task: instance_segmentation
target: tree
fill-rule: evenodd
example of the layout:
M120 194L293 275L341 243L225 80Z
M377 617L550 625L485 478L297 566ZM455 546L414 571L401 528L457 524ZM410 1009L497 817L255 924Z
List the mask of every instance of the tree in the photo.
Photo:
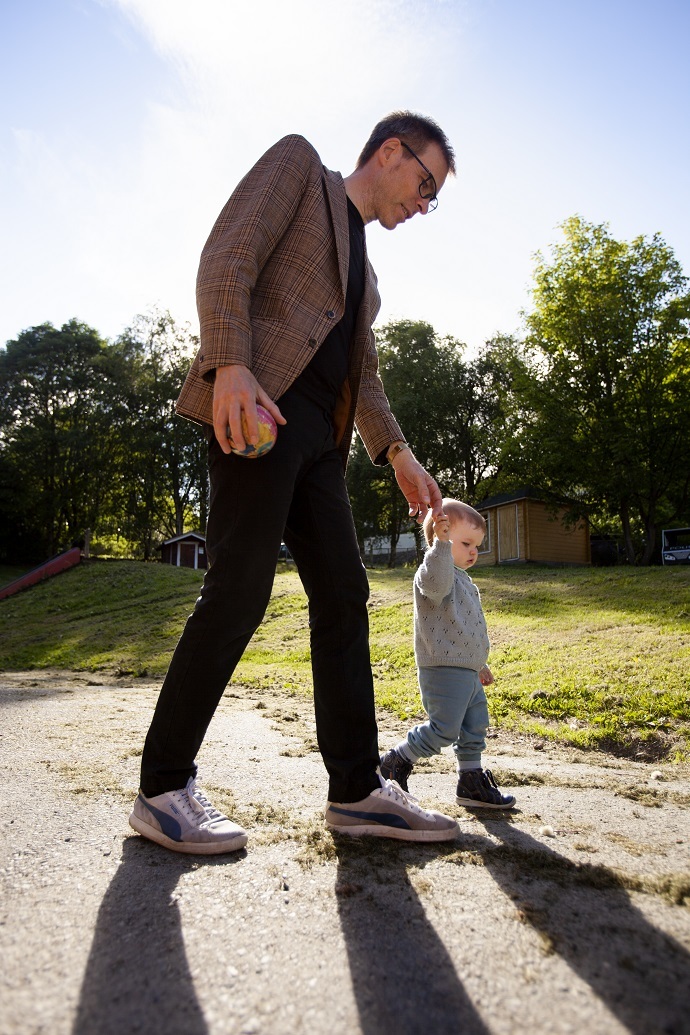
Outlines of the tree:
M190 526L205 529L207 492L206 445L201 429L175 416L174 406L197 342L187 329L177 327L169 314L153 313L138 317L113 345L102 340L96 331L73 319L58 330L48 323L26 330L0 351L0 505L2 553L38 561L82 538L87 527L98 537L116 532L150 558L160 538L181 533Z
M444 428L450 426L444 406L444 393L449 381L449 373L458 345L450 339L440 340L430 325L422 322L397 321L376 330L380 372L391 407L414 447L415 455L427 469L449 469L451 456L445 445ZM348 472L348 485L360 541L367 535L386 537L390 544L389 566L394 566L398 539L405 529L414 527L409 517L407 504L398 486L391 466L378 467L372 466L361 443L357 442L353 447Z
M0 383L3 389L0 410L0 485L4 534L3 551L18 546L23 559L39 559L54 553L82 537L86 528L94 528L106 506L113 481L109 447L108 395L103 378L106 344L94 329L73 319L57 330L50 322L27 329L0 351Z
M499 459L513 375L510 363L517 355L517 347L511 338L497 338L475 359L466 363L463 358L464 345L450 337L440 337L427 322L395 321L377 330L377 344L381 376L392 409L414 449L417 459L436 479L443 494L457 496L475 503L479 485L494 472ZM373 467L361 442L355 441L348 469L348 485L360 541L369 536L385 536L390 542L390 566L394 565L398 538L405 529L414 527L390 466Z
M522 413L515 387L523 375L524 365L519 344L510 335L499 335L489 341L473 360L455 365L452 389L454 412L454 422L449 434L455 457L454 483L461 498L473 505L495 490L503 474L503 455L505 443L514 436L522 418Z
M527 318L531 376L523 380L522 392L533 419L520 440L520 451L535 476L557 501L570 503L574 515L599 508L619 518L630 563L635 561L634 523L639 522L645 537L640 562L648 565L654 556L660 525L681 516L688 503L687 444L690 433L690 337L690 298L685 277L673 253L658 234L649 239L640 236L628 243L614 240L607 226L590 224L574 216L563 224L565 240L554 248L550 260L539 255L535 272L534 308Z
M201 429L175 415L175 403L198 342L186 327L178 327L170 314L155 311L138 317L113 344L109 361L111 380L116 389L114 407L117 417L120 474L119 491L122 535L139 545L145 559L152 557L157 540L165 536L181 534L191 523L205 529L207 498L206 444Z

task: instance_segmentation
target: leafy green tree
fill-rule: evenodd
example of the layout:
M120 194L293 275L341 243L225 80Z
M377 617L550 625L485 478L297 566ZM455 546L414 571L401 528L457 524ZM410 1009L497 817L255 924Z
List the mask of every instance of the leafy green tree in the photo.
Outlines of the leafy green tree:
M115 388L114 409L116 420L120 475L118 492L121 535L138 545L145 559L152 557L157 544L163 537L182 533L190 524L205 529L207 498L206 442L200 428L175 415L175 403L198 343L185 327L177 326L169 313L153 312L138 317L113 344L109 361L111 380Z
M464 345L450 337L440 337L428 323L403 320L388 324L376 331L381 376L392 408L422 465L435 477L443 494L458 496L475 503L479 485L494 472L499 459L513 375L508 360L518 355L513 339L497 338L475 360L464 362ZM360 541L370 536L387 538L390 544L390 565L395 564L396 548L401 533L413 528L391 466L373 467L359 439L354 444L348 471L348 485Z
M450 432L456 459L454 478L459 495L472 505L498 489L503 476L503 455L506 442L516 435L522 421L523 414L516 388L524 375L524 365L519 344L510 335L496 335L471 361L455 364L456 380L453 385L454 425Z
M49 322L26 330L0 350L0 380L2 400L0 407L0 504L3 521L3 553L17 548L26 559L41 559L82 538L85 529L95 527L108 503L112 482L112 470L109 454L108 394L103 379L106 345L95 330L73 319L58 329Z
M175 416L174 405L197 343L187 329L177 327L169 314L153 313L137 318L113 345L102 340L96 331L73 319L58 330L49 323L28 329L0 351L0 550L26 560L40 560L81 539L88 527L96 537L116 533L149 559L161 539L193 527L205 529L207 488L206 445L201 429Z
M377 330L377 345L380 372L392 409L409 439L420 462L429 469L448 469L450 465L450 451L444 448L443 425L447 425L443 410L443 391L448 382L447 374L457 345L449 340L441 341L428 323L398 320ZM390 566L395 564L397 544L402 532L413 529L406 502L400 491L391 466L373 467L360 441L354 445L348 470L348 483L356 526L361 540L368 535L384 537L390 542Z
M659 235L623 242L613 239L607 225L594 225L574 216L563 224L565 240L554 248L550 260L539 255L535 273L534 308L527 318L529 369L522 382L522 401L530 414L511 461L515 469L528 465L531 481L537 481L559 501L570 503L574 516L601 509L619 519L630 563L636 560L634 530L637 523L645 537L640 563L650 564L657 547L659 526L681 516L688 506L687 445L690 434L690 295L679 262Z

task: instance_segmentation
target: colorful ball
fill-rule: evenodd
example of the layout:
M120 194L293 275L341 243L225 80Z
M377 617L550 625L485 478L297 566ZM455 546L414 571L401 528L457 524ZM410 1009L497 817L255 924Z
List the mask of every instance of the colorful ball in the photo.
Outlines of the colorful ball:
M259 441L254 445L247 444L242 451L231 445L232 452L239 456L247 458L257 458L270 451L275 443L277 436L277 425L271 414L262 405L256 405L259 434ZM242 429L246 441L248 435L245 416L243 412L242 417Z

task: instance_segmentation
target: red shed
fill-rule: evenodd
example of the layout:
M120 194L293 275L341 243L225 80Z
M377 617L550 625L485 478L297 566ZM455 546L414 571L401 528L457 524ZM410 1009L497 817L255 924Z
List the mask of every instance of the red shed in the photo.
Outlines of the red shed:
M196 569L205 569L207 565L205 538L201 533L190 532L170 538L162 543L161 550L161 561L168 564Z

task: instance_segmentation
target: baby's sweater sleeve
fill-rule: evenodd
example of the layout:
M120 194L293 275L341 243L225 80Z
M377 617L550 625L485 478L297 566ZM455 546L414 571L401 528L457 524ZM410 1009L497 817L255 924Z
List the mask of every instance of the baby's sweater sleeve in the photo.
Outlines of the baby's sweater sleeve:
M452 556L452 546L450 542L434 539L432 546L428 549L420 566L415 576L415 584L422 595L438 605L452 592L454 583L454 568Z

